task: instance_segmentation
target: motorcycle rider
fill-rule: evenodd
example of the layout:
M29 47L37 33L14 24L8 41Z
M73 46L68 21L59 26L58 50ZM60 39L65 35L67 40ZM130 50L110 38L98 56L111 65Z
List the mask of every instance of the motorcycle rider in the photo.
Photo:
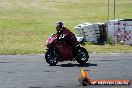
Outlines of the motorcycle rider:
M74 51L76 49L76 45L78 42L77 43L77 38L75 36L69 29L65 27L63 22L60 21L56 23L56 28L57 34L56 32L58 41L60 36L62 39L63 37L64 41L66 41L73 49Z

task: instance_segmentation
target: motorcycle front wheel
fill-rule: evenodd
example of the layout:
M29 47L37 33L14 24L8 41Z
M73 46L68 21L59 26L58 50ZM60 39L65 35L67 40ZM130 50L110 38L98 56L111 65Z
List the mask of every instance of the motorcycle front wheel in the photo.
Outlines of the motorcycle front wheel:
M45 54L45 58L47 63L52 66L55 66L58 62L58 56L56 51L52 50L48 50Z
M87 60L88 62L89 57L88 53L86 49L82 47L77 48L77 52L76 50L77 55L76 58L75 58L78 63L82 64L86 64Z

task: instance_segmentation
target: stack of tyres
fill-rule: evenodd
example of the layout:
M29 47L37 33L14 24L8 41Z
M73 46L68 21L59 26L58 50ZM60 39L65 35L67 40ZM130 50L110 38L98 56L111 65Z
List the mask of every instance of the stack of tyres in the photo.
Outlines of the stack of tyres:
M87 23L83 23L85 24L80 24L76 26L75 27L77 34L79 37L83 36L85 40L85 41L92 42L98 42L98 41L100 37L100 30L99 25L105 24L103 23L93 23L95 24Z

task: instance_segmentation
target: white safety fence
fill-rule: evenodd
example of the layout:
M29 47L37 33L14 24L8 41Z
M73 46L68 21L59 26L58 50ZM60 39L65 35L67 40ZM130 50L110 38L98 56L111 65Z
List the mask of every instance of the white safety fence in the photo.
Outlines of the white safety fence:
M112 41L112 43L119 43L128 44L132 44L132 19L118 19L116 20L110 20L106 23L96 23L90 24L92 23L86 23L80 24L76 26L75 27L77 34L78 37L83 37L85 41L94 42L99 42L97 41L101 40L102 36L101 38L101 32L102 28L101 30L100 25L105 25L107 26L102 29L106 31L107 39ZM104 35L103 37L105 37Z
M117 20L109 20L107 23L108 34L108 38L110 39L115 43L121 43L128 44L132 44L132 19L119 19Z

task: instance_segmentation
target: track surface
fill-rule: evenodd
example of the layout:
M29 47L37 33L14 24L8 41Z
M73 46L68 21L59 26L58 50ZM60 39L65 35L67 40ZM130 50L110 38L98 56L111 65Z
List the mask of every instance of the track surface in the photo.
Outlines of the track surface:
M75 61L69 61L58 63L57 66L50 66L45 62L44 55L40 54L42 55L37 54L39 55L1 55L0 58L0 88L81 88L83 87L79 85L78 79L81 74L81 67L84 67L85 70L88 70L90 79L128 79L132 80L132 54L109 54L103 55L104 54L99 54L93 55L95 54L90 55L90 57L89 61L86 65L82 66L80 65ZM130 86L88 86L84 88L132 88L131 84Z

